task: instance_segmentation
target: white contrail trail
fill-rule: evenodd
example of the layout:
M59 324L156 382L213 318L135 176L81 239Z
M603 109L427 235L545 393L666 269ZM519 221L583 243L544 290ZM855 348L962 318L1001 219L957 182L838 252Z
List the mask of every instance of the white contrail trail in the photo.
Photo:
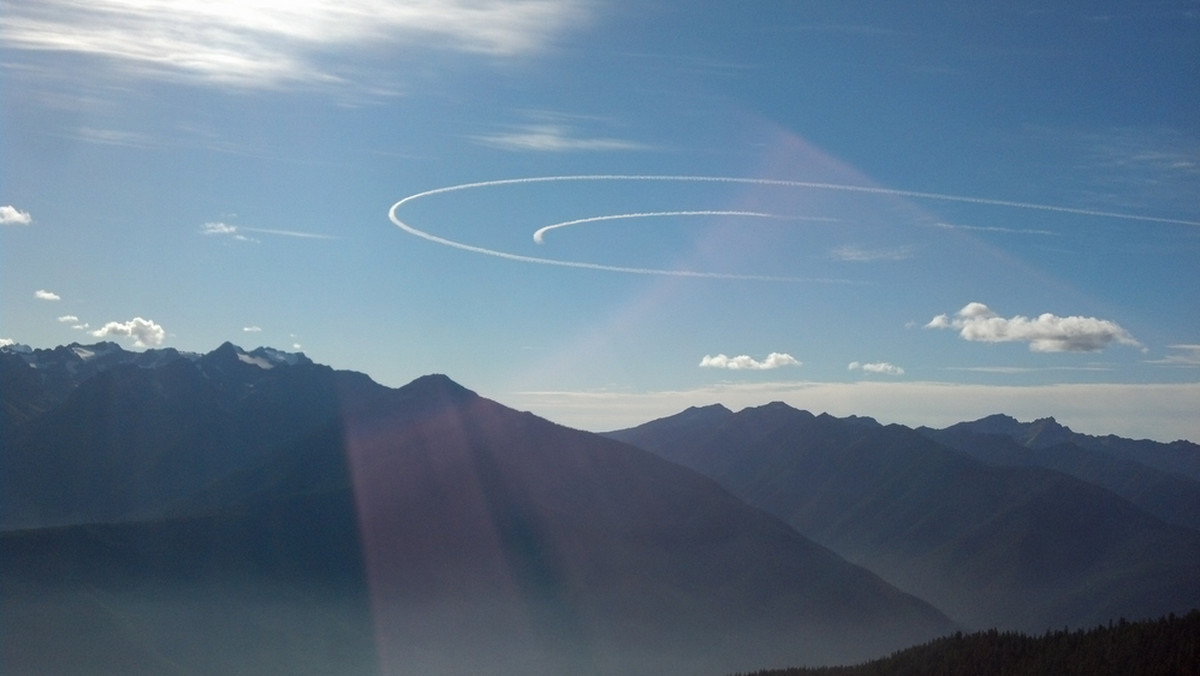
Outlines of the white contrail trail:
M840 280L715 273L694 271L639 268L526 256L467 244L443 238L410 226L396 216L397 210L406 204L433 195L480 188L539 183L594 181L642 181L719 183L787 187L883 195L1010 208L1025 209L1144 222L1200 226L1200 221L1194 221L1061 206L867 186L773 179L702 176L646 175L612 175L573 175L503 179L461 184L428 190L402 198L389 209L389 219L405 232L450 247L516 261L617 272L707 278L773 281L802 281L847 282Z
M600 216L578 219L557 223L540 228L533 233L533 240L539 244L543 243L545 233L551 230L576 225L613 220L647 218L693 216L727 216L750 217L777 219L790 219L791 217L768 213L748 211L727 211L705 210L703 211L667 211L630 213Z

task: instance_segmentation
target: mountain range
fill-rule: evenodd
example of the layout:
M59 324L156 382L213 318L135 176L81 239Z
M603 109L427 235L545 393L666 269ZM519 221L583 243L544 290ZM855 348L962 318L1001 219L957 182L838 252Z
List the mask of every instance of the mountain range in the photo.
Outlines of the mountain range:
M71 345L50 350L0 349L3 414L0 487L0 618L6 631L0 654L7 673L262 673L715 674L761 667L858 661L955 630L944 613L800 534L780 519L745 503L710 478L625 443L561 426L483 398L441 375L425 376L396 389L274 349L247 351L228 343L203 356L161 349L130 353L113 344Z
M994 434L996 418L939 431L881 424L869 418L820 416L777 403L733 412L716 404L607 434L709 475L744 500L781 518L808 537L876 573L899 588L927 600L969 629L994 627L1038 633L1051 628L1091 626L1117 617L1148 618L1200 606L1200 531L1178 524L1189 520L1186 513L1170 523L1109 488L1051 468L1013 450L1029 450L1015 438ZM1195 495L1196 482L1183 474L1168 474L1101 451L1071 447L1095 464L1121 468L1127 463ZM1052 445L1036 457L1050 456L1060 446ZM1129 442L1160 451L1154 442ZM1178 504L1164 511L1188 512ZM1012 450L1008 457L990 449Z
M1035 632L1186 612L1200 605L1200 554L1195 445L1080 435L1047 418L1026 424L1000 415L939 430L880 424L871 418L816 415L777 402L736 412L715 404L605 435L572 430L479 396L443 375L428 375L397 389L269 347L248 351L228 343L205 355L165 349L129 352L112 343L49 348L0 347L0 619L5 629L0 655L6 673L699 674L861 661L953 632L997 627Z

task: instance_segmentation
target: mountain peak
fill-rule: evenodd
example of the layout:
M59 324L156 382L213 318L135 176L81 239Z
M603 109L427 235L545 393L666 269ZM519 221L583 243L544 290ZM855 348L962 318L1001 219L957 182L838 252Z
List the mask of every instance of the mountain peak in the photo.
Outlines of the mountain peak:
M399 389L414 395L426 397L443 397L455 400L462 400L478 396L476 393L462 386L444 374L437 373L421 376Z

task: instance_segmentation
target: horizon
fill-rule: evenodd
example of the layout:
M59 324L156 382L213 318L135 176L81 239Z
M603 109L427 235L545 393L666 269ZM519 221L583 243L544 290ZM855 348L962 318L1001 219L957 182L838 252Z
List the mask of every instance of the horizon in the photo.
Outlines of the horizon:
M744 396L723 401L716 399L703 403L686 403L689 399L674 393L651 393L644 396L645 405L635 412L625 407L624 414L606 418L597 418L586 409L576 414L579 421L601 421L591 427L571 423L570 413L555 418L553 414L569 408L571 394L555 393L517 393L517 400L526 395L525 403L542 401L541 409L550 415L479 391L449 373L431 372L414 377L409 382L392 385L379 382L371 373L363 373L381 386L396 389L430 376L442 376L471 391L509 407L528 411L552 422L585 431L603 433L626 429L681 413L691 408L723 407L735 413L776 403L782 403L796 409L819 415L826 414L840 418L857 417L871 418L883 425L898 424L912 428L925 427L940 429L962 422L971 422L993 416L1006 416L1024 424L1049 419L1077 433L1098 437L1113 435L1134 440L1149 440L1165 443L1180 441L1198 443L1191 437L1140 436L1095 430L1077 426L1050 411L1037 412L1027 415L1018 415L1006 410L997 410L975 415L957 417L947 412L924 419L911 418L904 420L883 419L862 411L840 410L835 411L778 398L755 399ZM71 343L47 348L18 344L8 344L0 347L18 352L45 350L76 347L86 348L102 344L112 345L126 352L148 351L167 348L128 349L113 341L102 341L98 343ZM208 352L179 351L183 356L200 358L228 344L245 354L266 350L312 359L301 351L293 352L266 345L248 349L228 339ZM921 404L913 415L918 417L925 406ZM781 392L796 385L790 383L782 385ZM1026 402L1024 409L1032 411L1035 407ZM714 388L713 397L720 396L718 389ZM771 383L761 389L770 391ZM335 367L314 361L316 365ZM925 385L936 387L935 383Z
M259 341L397 387L424 373L442 372L495 400L576 428L602 432L715 402L735 409L779 400L800 408L938 427L1001 412L1023 419L1051 416L1078 432L1170 441L1200 436L1200 78L1200 7L1192 0L1136 8L1121 2L910 7L878 2L797 5L563 0L429 3L407 9L366 1L161 3L157 0L102 1L84 9L66 0L12 0L0 17L0 342L45 346L109 339L128 349L167 347L202 353L223 342Z

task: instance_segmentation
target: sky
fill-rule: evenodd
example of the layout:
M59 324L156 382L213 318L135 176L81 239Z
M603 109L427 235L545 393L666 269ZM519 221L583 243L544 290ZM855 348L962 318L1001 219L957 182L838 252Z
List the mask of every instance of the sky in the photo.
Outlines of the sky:
M584 430L612 430L713 402L737 409L778 400L807 410L934 427L1004 411L1025 421L1050 415L1084 433L1200 440L1200 2L915 2L536 0L212 0L7 0L0 13L0 340L39 347L113 340L132 350L161 346L206 353L224 342L286 349L395 387L436 372L503 403Z

